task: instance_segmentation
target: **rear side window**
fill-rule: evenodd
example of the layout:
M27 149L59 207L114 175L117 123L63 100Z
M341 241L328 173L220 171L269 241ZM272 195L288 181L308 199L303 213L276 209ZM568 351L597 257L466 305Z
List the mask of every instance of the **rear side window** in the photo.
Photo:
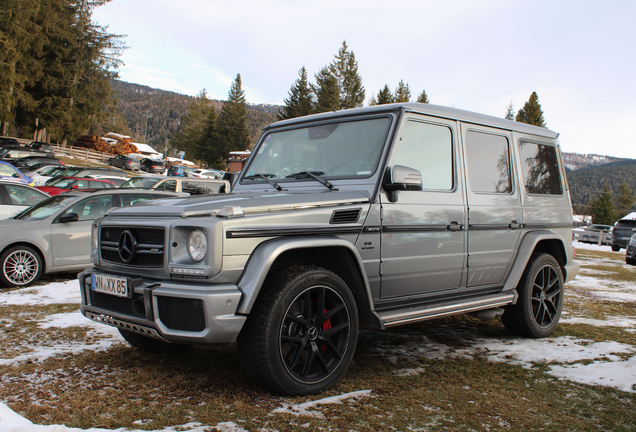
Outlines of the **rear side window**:
M616 224L616 226L618 226L636 228L636 220L624 219L623 220L619 220Z
M467 167L470 186L472 191L478 193L504 193L508 194L512 191L510 171L509 154L509 144L508 140L505 136L483 133L472 131L468 131L466 135Z
M7 184L5 186L8 193L11 204L21 206L29 206L37 203L41 201L47 196L31 189L19 186L20 185L11 185Z
M563 192L558 163L556 148L551 146L533 143L521 142L519 146L522 170L523 171L525 190L530 194L557 195L561 195Z

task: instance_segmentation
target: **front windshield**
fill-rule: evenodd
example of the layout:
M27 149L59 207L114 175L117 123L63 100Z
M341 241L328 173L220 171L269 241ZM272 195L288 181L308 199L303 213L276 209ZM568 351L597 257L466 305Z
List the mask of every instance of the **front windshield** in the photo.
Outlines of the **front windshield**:
M72 201L76 198L76 196L67 194L63 195L58 195L50 197L27 209L15 216L14 219L27 220L42 220L52 215Z
M386 139L390 122L388 117L325 124L319 126L307 127L271 133L266 136L246 169L242 184L254 181L265 181L262 176L277 180L299 178L298 173L310 172L317 176L332 177L368 177L375 171L383 143Z
M151 188L157 184L161 179L159 178L137 177L133 177L121 185L120 188Z

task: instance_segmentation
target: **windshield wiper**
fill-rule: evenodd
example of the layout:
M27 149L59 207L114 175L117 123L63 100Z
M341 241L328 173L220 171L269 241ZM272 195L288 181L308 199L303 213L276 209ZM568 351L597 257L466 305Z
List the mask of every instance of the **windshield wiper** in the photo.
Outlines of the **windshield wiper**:
M268 182L269 184L279 191L283 191L282 187L275 182L269 179L271 178L268 177L275 177L275 174L265 173L260 173L256 174L243 177L245 179L250 180L254 180L257 178L261 178Z
M331 183L324 179L318 176L326 174L321 171L304 171L296 173L286 176L286 178L294 178L298 179L311 177L325 186L331 190L337 191L339 189L334 187Z

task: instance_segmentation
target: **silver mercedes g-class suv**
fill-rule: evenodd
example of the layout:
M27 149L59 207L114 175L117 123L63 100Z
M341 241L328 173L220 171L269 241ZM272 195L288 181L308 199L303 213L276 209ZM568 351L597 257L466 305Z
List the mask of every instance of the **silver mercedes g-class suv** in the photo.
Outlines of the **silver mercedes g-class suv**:
M366 107L281 121L266 127L231 193L185 198L114 210L92 225L92 268L79 275L84 316L118 328L124 338L135 347L157 352L180 350L190 345L229 344L236 340L241 360L249 374L266 389L288 395L316 394L333 386L341 379L352 359L361 325L380 329L449 315L472 313L482 318L500 317L510 333L528 337L550 336L559 321L564 299L564 283L575 277L579 266L573 262L571 203L556 132L543 128L441 106L409 103Z

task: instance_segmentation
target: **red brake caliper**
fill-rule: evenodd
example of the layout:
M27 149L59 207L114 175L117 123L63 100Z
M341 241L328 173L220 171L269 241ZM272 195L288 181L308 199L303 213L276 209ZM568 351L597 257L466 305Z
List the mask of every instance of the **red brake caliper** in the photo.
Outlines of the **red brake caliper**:
M322 326L322 330L328 330L332 328L331 324L330 319L329 319L325 321ZM321 347L321 351L323 354L326 350L326 345L322 345ZM327 312L326 308L324 311L325 315Z

